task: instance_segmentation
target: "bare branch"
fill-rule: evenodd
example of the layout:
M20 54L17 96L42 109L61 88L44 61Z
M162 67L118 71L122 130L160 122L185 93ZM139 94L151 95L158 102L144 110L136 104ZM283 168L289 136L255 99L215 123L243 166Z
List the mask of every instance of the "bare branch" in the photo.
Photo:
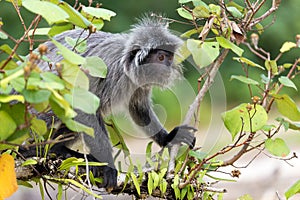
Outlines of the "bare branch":
M278 0L273 0L272 5L272 7L266 12L261 16L257 18L250 22L248 26L245 26L249 29L250 29L254 26L259 23L263 20L269 16L277 10L280 4L280 1ZM266 0L262 1L260 5L255 9L255 12L257 12L265 2L265 1Z
M300 59L297 59L294 63L289 72L287 76L289 78L291 78L292 74L295 70L297 67L297 65L300 61ZM269 104L266 109L267 112L269 112L275 99L273 96L272 99L271 99ZM276 92L274 93L277 94L278 94L281 89L282 89L284 85L282 84L280 84L280 85Z
M196 97L194 101L190 106L188 112L185 117L185 119L183 123L185 125L189 124L191 122L194 115L200 103L204 97L207 92L214 81L214 77L215 77L220 67L223 62L229 51L229 49L224 49L221 53L221 54L218 58L210 67L208 74L208 76L201 89Z

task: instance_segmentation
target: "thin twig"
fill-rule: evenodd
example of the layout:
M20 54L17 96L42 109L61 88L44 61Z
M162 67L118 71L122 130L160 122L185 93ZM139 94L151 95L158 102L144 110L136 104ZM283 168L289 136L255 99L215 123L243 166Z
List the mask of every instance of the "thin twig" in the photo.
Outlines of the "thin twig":
M209 89L212 84L217 73L220 67L223 62L229 51L229 49L224 49L221 53L217 60L212 64L210 68L210 73L209 71L208 76L201 89L196 97L194 101L190 106L188 111L185 117L183 124L186 125L190 123L200 103Z
M0 65L0 71L2 68L3 70L5 66L11 61L15 54L17 49L18 49L19 45L23 42L26 37L27 35L28 37L28 33L32 27L39 18L39 15L37 15L23 35L18 41L15 45L14 48L13 48L11 53L4 63L3 63L1 67Z
M298 62L299 64L299 59L297 59L294 63L288 74L287 73L287 78L289 78L293 75L292 74L297 67ZM271 97L273 98L271 99L269 104L266 109L266 112L269 112L275 99L275 97ZM280 84L280 85L275 93L276 94L278 94L281 89L282 89L284 85L282 84Z
M278 8L280 3L278 3L277 5L276 0L273 0L272 7L266 12L261 16L255 19L250 23L248 24L250 25L245 26L249 29L250 29L254 26L259 23L266 18L276 11ZM258 6L256 10L258 11L262 5L261 3L259 6L259 8ZM263 2L266 0L262 1Z

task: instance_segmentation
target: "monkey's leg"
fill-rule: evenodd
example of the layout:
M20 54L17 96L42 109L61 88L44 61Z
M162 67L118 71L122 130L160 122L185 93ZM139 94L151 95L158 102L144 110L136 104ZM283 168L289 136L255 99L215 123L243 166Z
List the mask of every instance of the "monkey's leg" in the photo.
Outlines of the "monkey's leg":
M75 118L75 120L88 126L94 128L94 137L90 136L86 134L82 134L83 137L78 137L79 139L67 143L66 146L70 149L76 152L82 152L88 155L88 159L91 161L96 161L106 163L108 163L107 166L101 167L91 167L93 172L96 177L103 175L103 182L102 187L113 187L117 185L117 171L114 165L112 154L112 149L110 141L101 115L100 114L96 115L87 114L81 111L76 110L77 114L78 114Z

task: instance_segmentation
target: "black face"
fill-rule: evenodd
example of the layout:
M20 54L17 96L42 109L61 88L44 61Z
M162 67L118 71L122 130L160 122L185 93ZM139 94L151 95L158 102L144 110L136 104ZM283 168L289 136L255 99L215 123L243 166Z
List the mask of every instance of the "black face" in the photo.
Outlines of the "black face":
M168 66L171 66L173 62L173 57L174 57L173 53L168 51L159 49L154 49L156 50L151 50L149 54L145 58L142 62L141 64L149 64L151 63L156 64L160 64Z

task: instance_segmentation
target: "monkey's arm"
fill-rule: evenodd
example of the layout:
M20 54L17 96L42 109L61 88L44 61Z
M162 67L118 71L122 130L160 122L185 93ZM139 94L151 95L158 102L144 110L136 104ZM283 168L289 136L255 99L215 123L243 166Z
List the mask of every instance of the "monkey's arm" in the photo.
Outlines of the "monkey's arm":
M129 113L133 120L138 126L142 128L145 133L161 146L165 146L175 144L181 143L185 143L192 148L195 143L195 138L192 132L196 130L188 126L181 126L174 128L169 134L162 126L153 110L152 111L151 104L149 98L149 91L146 89L138 88L131 97L129 105Z

